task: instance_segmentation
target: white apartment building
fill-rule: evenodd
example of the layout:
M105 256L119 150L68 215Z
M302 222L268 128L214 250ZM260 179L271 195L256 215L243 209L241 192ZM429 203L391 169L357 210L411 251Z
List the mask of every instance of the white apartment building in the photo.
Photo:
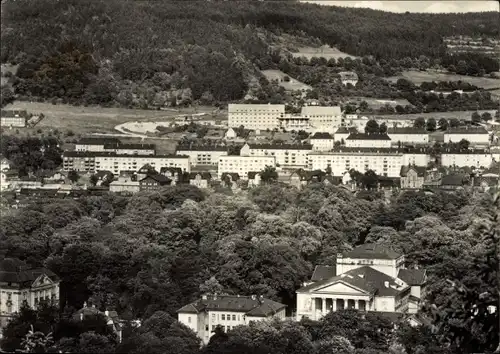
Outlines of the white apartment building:
M190 145L179 145L176 150L177 155L189 156L190 160L192 166L203 165L209 165L216 166L221 156L228 156L228 147L221 145L196 145L192 144Z
M313 152L309 154L309 170L326 170L327 167L331 167L333 176L343 176L344 173L354 169L362 173L372 170L381 176L392 177L399 177L400 169L403 162L403 153L394 149L360 148L354 148L340 147L328 152Z
M308 153L312 151L312 145L308 144L255 144L247 143L240 149L240 156L270 156L275 157L276 166L283 167L295 167L299 168L307 166ZM252 170L249 172L253 172L256 170Z
M309 119L310 129L309 131L318 132L327 132L332 133L338 128L342 125L342 114L340 106L304 106L301 110L301 116Z
M343 254L338 254L336 267L317 266L311 280L297 291L297 320L304 318L318 320L329 312L349 308L364 311L411 313L417 313L427 280L426 271L421 269L405 269L403 255L381 246L373 244L365 244Z
M279 126L278 118L282 117L285 113L285 104L228 104L228 127L236 128L243 126L247 129L255 130L262 129L273 129Z
M0 126L12 128L17 127L26 127L29 117L27 111L23 110L1 110L0 119Z
M201 299L187 305L178 310L178 321L194 331L204 344L207 344L213 334L214 329L219 325L226 332L240 325L247 325L251 322L275 318L285 319L285 315L286 305L255 295L250 296L228 295L203 295Z
M325 132L317 132L310 137L310 142L314 151L328 151L333 149L335 141L334 137L329 133Z
M189 156L173 155L119 155L114 153L98 152L86 152L66 151L63 155L63 171L70 171L72 170L93 173L97 171L110 171L115 175L119 175L121 171L138 171L143 165L149 164L158 171L163 167L176 167L181 169L186 172L190 172L190 160Z
M105 145L109 146L113 145L115 146L121 144L120 139L110 137L106 138L92 137L87 137L85 138L81 138L75 145L75 151L86 152L84 151L95 152L105 152Z
M345 142L345 146L355 148L391 148L391 140L387 134L379 134L357 133L350 133Z
M33 268L29 266L24 262L16 258L3 258L0 262L0 331L10 318L19 312L25 302L30 308L36 308L39 303L43 301L59 301L59 287L60 281L57 275L45 268Z
M230 155L228 156L222 156L219 158L218 169L218 177L220 180L224 173L237 173L241 179L248 179L248 172L259 172L265 169L266 166L276 167L276 157L271 155L267 156L240 156Z
M429 144L429 136L428 132L424 129L418 129L411 127L401 127L399 128L388 128L388 135L391 139L392 145L420 145L424 145Z
M408 165L426 167L430 163L432 159L431 154L427 153L425 149L420 149L416 148L418 149L404 150L403 151L403 160L402 164L406 166Z
M468 141L472 145L490 145L490 134L482 127L459 127L448 129L444 134L444 143L457 143L464 139Z
M156 151L156 146L153 144L125 144L119 143L121 144L104 144L104 152L110 152L115 153L119 155L155 155Z
M453 151L446 151L441 154L441 165L448 167L453 166L462 167L489 168L493 161L493 156L489 151L476 149L477 150L459 151L461 152Z

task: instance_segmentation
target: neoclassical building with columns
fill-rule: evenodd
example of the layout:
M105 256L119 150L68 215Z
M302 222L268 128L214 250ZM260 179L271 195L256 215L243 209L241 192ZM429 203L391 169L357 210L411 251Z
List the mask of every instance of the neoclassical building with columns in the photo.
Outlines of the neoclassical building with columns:
M425 285L426 279L426 271L421 269L408 269L404 267L405 259L403 255L381 246L373 244L367 244L355 247L352 251L337 255L336 266L317 266L310 281L297 291L297 321L304 317L314 320L318 320L329 312L344 309L357 309L361 311L393 312L402 313L417 313Z

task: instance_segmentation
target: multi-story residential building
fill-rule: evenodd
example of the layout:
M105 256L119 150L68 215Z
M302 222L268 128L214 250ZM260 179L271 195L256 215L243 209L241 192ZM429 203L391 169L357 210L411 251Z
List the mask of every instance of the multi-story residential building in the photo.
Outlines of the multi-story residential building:
M309 119L310 128L309 131L315 131L323 132L321 131L332 133L339 127L342 125L342 114L340 106L304 106L301 110L301 116Z
M177 167L186 172L190 172L190 160L189 156L175 155L119 155L115 153L99 152L71 151L65 151L63 154L63 171L69 171L74 170L84 172L89 172L93 173L97 171L104 170L111 171L114 175L118 175L122 171L136 171L142 166L148 164L158 170L162 167Z
M400 185L402 189L421 189L424 183L426 174L426 167L418 166L409 166L405 165L401 167L400 177L401 177L400 181Z
M308 153L312 151L312 145L308 144L251 144L247 143L241 148L240 153L241 156L272 156L276 158L276 165L282 167L306 167L307 165Z
M52 301L57 302L59 299L59 287L60 281L57 275L45 268L34 268L19 259L13 258L6 258L1 254L0 269L0 331L13 316L18 312L24 304L35 309L39 303L45 301Z
M192 166L203 165L210 165L217 166L219 159L219 157L228 155L228 147L225 145L205 145L186 144L182 145L179 145L176 150L176 154L179 155L190 156L190 162Z
M444 134L444 143L457 143L464 139L468 141L472 145L489 145L490 141L490 136L488 132L482 127L459 127L455 128L449 128Z
M403 127L397 128L388 128L388 135L390 138L393 145L409 145L407 144L416 145L424 145L429 143L429 136L428 132L424 129L420 129L411 127Z
M402 164L404 165L421 166L427 167L432 160L432 157L429 152L426 148L420 147L422 148L409 148L397 149L404 152Z
M235 156L232 155L228 156L222 156L219 158L218 171L218 177L220 180L224 173L234 173L238 174L242 178L247 178L249 172L260 171L264 170L266 166L276 167L276 157L271 155L267 156Z
M255 295L250 296L228 295L203 295L201 299L187 305L178 310L178 320L195 332L205 345L208 343L216 326L222 326L222 329L226 332L240 325L247 325L253 321L259 321L274 318L284 319L285 315L286 305Z
M377 148L391 148L391 138L386 134L355 133L351 133L345 141L345 147Z
M279 126L278 118L282 117L285 113L285 104L228 104L228 126L230 127L237 128L243 126L247 129L255 130L264 129L273 129Z
M313 134L310 138L310 142L314 151L328 151L332 149L333 149L335 140L333 136L329 133L325 132L318 132Z
M17 127L26 127L29 117L29 115L26 110L1 110L0 121L0 126L12 128Z
M405 269L405 259L403 255L381 246L372 244L367 244L356 247L352 251L337 255L336 267L328 268L321 272L323 274L313 275L313 280L297 291L297 320L304 318L318 320L329 312L349 308L367 311L409 313L417 313L425 287L427 277L425 270L417 269Z
M358 80L358 75L354 72L347 71L343 72L340 72L339 74L342 85L347 86L345 85L350 84L354 86L357 84Z
M441 152L441 165L447 167L455 166L458 167L462 167L489 168L493 162L493 158L491 153L487 150L479 149L474 149L459 151L454 151L449 149Z
M399 177L400 170L403 160L404 153L395 149L371 148L354 148L340 147L328 152L313 152L309 154L308 159L309 164L308 167L309 170L325 170L330 166L333 176L342 176L347 172L353 169L363 173L371 169L379 175L389 177Z
M121 143L117 144L104 144L103 148L105 152L110 152L115 153L119 155L155 155L156 151L156 147L155 144L124 144Z
M116 138L109 137L105 138L101 137L87 137L85 138L81 138L75 145L75 151L79 151L83 152L87 151L92 152L105 152L105 146L115 146L121 144L120 140Z

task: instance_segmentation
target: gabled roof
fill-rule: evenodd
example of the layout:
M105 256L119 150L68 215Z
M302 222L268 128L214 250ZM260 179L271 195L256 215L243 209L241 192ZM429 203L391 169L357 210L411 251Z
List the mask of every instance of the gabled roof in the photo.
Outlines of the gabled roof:
M409 171L412 170L416 171L419 178L420 177L424 177L426 173L426 167L420 166L409 166L403 165L401 168L400 172L400 176L402 177L406 177Z
M356 247L352 250L343 254L343 257L348 258L378 259L397 259L402 256L402 255L386 247L380 245L374 244L364 244Z
M145 150L153 150L157 147L156 146L155 144L142 144L138 143L134 144L130 143L126 144L120 143L107 143L105 144L104 145L104 149L124 149Z
M30 267L27 263L16 258L3 258L0 262L0 282L11 283L16 283L20 284L27 283L31 283L35 281L40 275L44 274L54 281L58 281L59 279L56 274L49 270L45 268L34 268Z
M159 174L148 174L148 175L139 181L140 182L141 182L148 179L152 179L161 184L167 184L171 182L171 179L170 179L163 175Z
M330 133L326 132L315 132L314 135L309 138L312 139L321 139L330 140L334 139L332 135Z
M312 145L310 144L284 144L286 143L280 144L264 144L246 143L249 145L250 149L271 150L312 150Z
M467 176L463 174L453 174L451 175L447 175L442 177L441 181L441 185L454 186L462 186L468 183L466 183L467 179Z
M446 132L445 130L445 134L488 134L488 131L483 127L471 127L465 126L467 127L450 127Z
M345 134L356 133L358 132L356 128L354 127L348 127L350 128L344 127L339 127L335 133L336 134Z
M315 282L331 278L336 276L336 266L322 265L316 265L312 276L310 280L313 282Z
M247 316L265 317L273 315L286 307L286 305L261 297L226 295L210 295L202 299L187 305L178 310L177 313L198 313L206 311L227 311L244 313Z
M260 175L260 172L248 172L248 177L249 181L251 178L251 180L255 179L256 175Z
M229 146L225 145L213 145L205 144L207 145L186 144L179 144L176 149L176 151L227 151Z
M356 289L371 295L386 296L395 296L407 287L399 285L396 281L396 279L391 277L386 274L368 266L362 266L364 267L357 268L331 278L322 280L298 289L297 292L302 293L312 292L336 283L343 283ZM386 288L386 281L388 285Z
M153 168L150 164L146 164L142 166L137 172L142 174L146 173L153 174L158 174L154 167Z
M192 172L188 174L190 179L191 180L195 179L197 175L200 175L202 180L211 180L212 177L210 173L208 172Z
M415 128L411 127L396 127L392 128L388 128L388 130L387 131L389 135L394 134L417 134L428 135L429 133L424 129Z
M402 280L409 285L420 285L424 283L426 278L426 271L423 269L400 269L398 273L397 277Z
M232 181L236 181L240 179L240 177L238 173L222 173L221 178L221 180L223 180L227 177L231 177Z
M172 173L173 174L178 173L176 174L181 175L183 172L181 168L177 167L161 167L160 169L160 173L164 175L168 172Z
M391 140L389 136L387 134L379 133L372 134L368 133L351 133L347 138L347 140Z
M104 145L102 146L109 144L117 145L121 144L120 140L116 138L110 137L104 138L106 137L85 137L80 139L77 143L77 144L84 145Z
M24 118L28 118L29 116L29 115L26 110L1 110L1 117L10 118L20 117Z

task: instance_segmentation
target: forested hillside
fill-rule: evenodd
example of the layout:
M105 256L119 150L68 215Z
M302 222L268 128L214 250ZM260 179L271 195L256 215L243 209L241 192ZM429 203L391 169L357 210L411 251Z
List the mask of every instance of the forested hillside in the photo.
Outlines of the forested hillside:
M163 1L158 2L106 0L86 1L21 0L4 2L2 8L1 61L21 65L12 86L20 97L41 97L45 99L61 99L73 103L101 104L116 103L126 106L156 107L164 105L189 104L194 100L210 104L240 99L245 95L252 78L259 78L258 69L275 68L283 57L273 38L285 34L334 46L349 54L362 57L372 55L376 61L413 59L424 57L439 61L448 58L442 37L460 34L498 36L498 15L493 13L459 15L396 14L364 9L328 7L292 2L216 2L194 1L177 2ZM477 58L478 68L488 72L490 63L483 58Z

